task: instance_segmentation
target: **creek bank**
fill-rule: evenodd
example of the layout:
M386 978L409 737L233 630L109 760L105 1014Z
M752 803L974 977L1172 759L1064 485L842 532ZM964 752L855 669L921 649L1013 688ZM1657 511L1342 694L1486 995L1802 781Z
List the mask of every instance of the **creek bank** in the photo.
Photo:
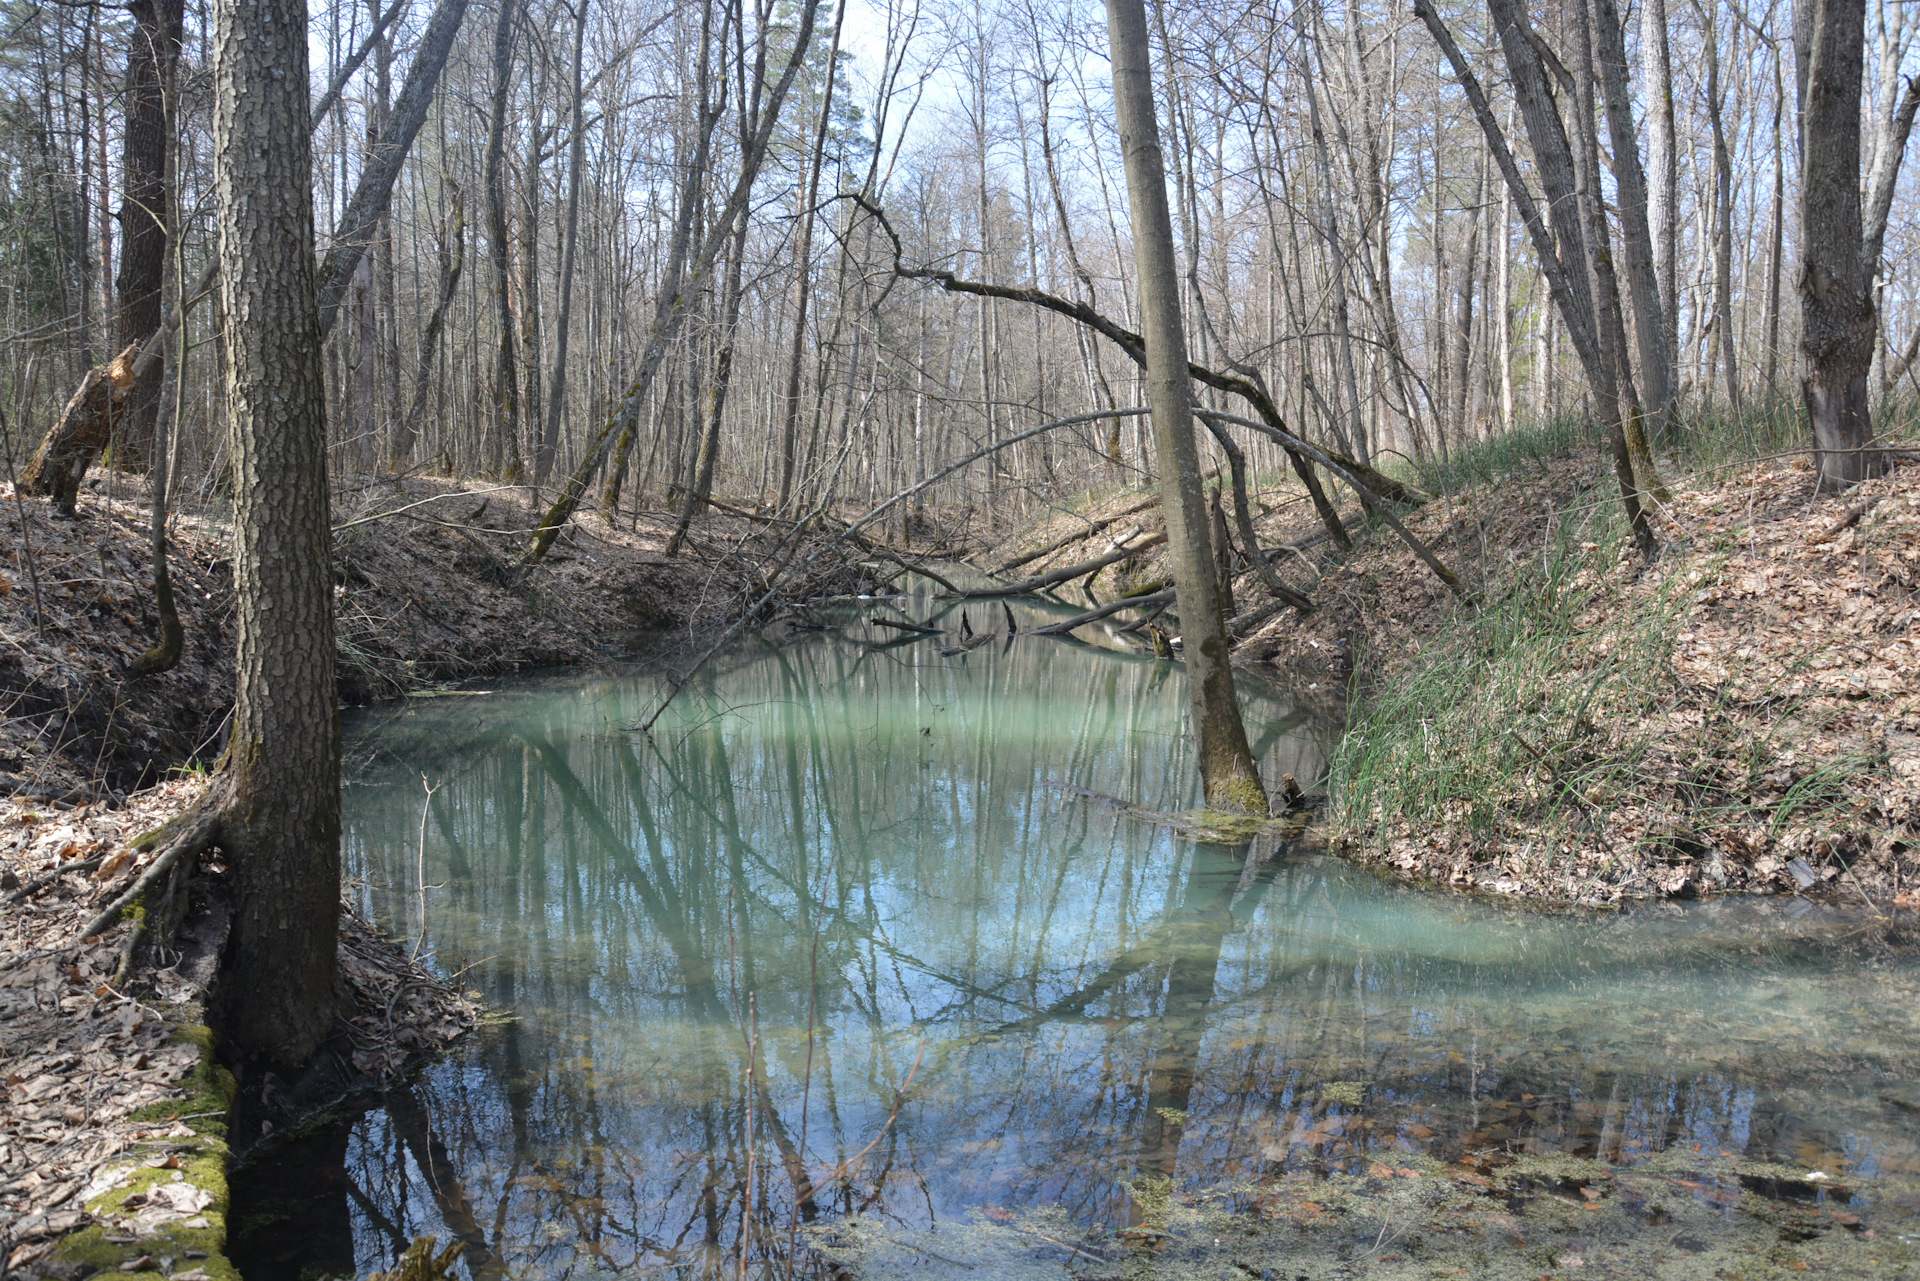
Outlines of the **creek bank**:
M1591 906L1644 897L1787 891L1920 908L1920 467L1909 462L1845 495L1816 495L1806 459L1746 461L1687 474L1678 460L1664 460L1676 492L1656 516L1664 551L1655 566L1642 565L1625 534L1612 481L1591 452L1546 431L1468 486L1421 481L1437 497L1402 516L1406 527L1454 570L1472 593L1463 603L1386 528L1358 520L1351 552L1336 551L1286 485L1252 493L1263 550L1314 603L1304 614L1272 602L1231 533L1228 565L1238 606L1234 663L1275 677L1298 701L1347 726L1333 753L1321 833L1342 855L1392 873L1505 897ZM1162 527L1137 490L1097 499L1025 529L996 553L1028 574L1090 558ZM1165 551L1144 549L1077 583L1074 592L1109 600L1165 581ZM1117 640L1154 645L1118 617L1103 624Z
M766 590L761 563L780 533L769 524L716 512L695 523L681 555L664 556L672 518L656 512L612 521L587 513L570 524L540 567L522 574L512 566L537 518L537 490L413 477L364 477L338 487L334 495L336 628L342 702L357 705L397 698L433 685L551 666L578 666L637 649L669 659L736 617ZM232 698L235 630L230 528L219 506L190 507L173 521L171 565L186 643L173 671L129 681L125 667L159 638L152 598L148 514L138 483L110 472L90 483L74 519L58 517L43 499L16 503L10 487L0 486L0 518L11 537L12 559L0 572L0 695L8 711L0 727L0 790L56 804L123 798L184 763L210 765L218 755ZM824 556L787 586L792 597L866 590L867 579L849 554Z
M0 1263L8 1275L74 1280L100 1270L234 1280L226 1257L229 1159L344 1098L386 1089L477 1024L472 995L434 976L351 912L342 919L340 965L352 1006L316 1071L294 1083L267 1077L242 1089L218 1062L205 1010L226 931L225 872L216 852L199 861L177 959L131 942L141 913L89 941L78 936L95 913L135 882L156 855L135 839L192 808L202 795L232 701L234 617L229 528L215 510L189 511L174 520L170 561L187 644L175 670L129 681L125 667L156 640L145 505L124 477L98 476L73 520L0 492L0 514L12 532L13 562L0 572L0 686L8 711L0 733L0 892L0 1219ZM582 665L641 646L668 661L766 592L759 562L770 539L764 524L717 515L694 525L685 554L664 558L669 519L577 520L531 575L510 567L536 517L529 490L386 477L335 491L335 588L342 702L399 697L439 683L547 666ZM825 567L794 576L795 595L863 590L868 580L844 558L819 557Z
M1471 582L1479 603L1462 607L1397 542L1372 534L1321 577L1312 614L1276 620L1240 646L1242 656L1275 665L1298 686L1350 689L1348 728L1333 755L1327 838L1345 856L1401 874L1502 895L1583 904L1728 892L1809 892L1920 907L1920 490L1920 467L1907 463L1845 495L1815 495L1806 460L1747 462L1676 478L1672 502L1659 509L1662 557L1647 567L1632 553L1608 480L1590 456L1561 455L1480 484L1415 511L1406 522Z
M0 924L0 1153L0 1236L8 1275L75 1281L99 1271L162 1274L184 1281L239 1277L224 1255L229 1216L228 1159L287 1120L300 1100L284 1089L272 1112L242 1106L234 1077L220 1064L206 1014L229 919L224 866L208 859L194 881L185 921L162 967L132 945L137 916L87 941L79 933L99 909L130 885L156 855L134 839L194 805L203 786L190 778L147 789L118 809L100 803L57 812L16 796L0 803L0 885L12 886ZM476 1025L479 1008L469 993L430 974L350 912L342 922L340 971L352 1001L322 1077L334 1095L384 1089ZM230 1123L247 1125L245 1136L229 1133Z

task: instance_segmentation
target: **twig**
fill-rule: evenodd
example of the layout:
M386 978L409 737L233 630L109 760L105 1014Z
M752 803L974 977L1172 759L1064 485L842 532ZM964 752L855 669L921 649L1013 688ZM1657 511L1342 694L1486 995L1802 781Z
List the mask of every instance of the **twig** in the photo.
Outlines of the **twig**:
M517 485L503 485L480 490L461 490L437 494L397 508L382 511L348 521L333 527L330 532L336 535L353 528L407 512L422 506L452 498L463 498L525 488Z
M0 901L10 904L23 901L41 888L70 873L91 870L104 861L105 855L97 855L81 861L64 864L29 881Z
M426 907L425 857L427 820L435 788L429 785L423 772L422 781L426 796L419 825L417 864L417 879L420 919L420 934L409 960L416 961L424 945L427 930Z

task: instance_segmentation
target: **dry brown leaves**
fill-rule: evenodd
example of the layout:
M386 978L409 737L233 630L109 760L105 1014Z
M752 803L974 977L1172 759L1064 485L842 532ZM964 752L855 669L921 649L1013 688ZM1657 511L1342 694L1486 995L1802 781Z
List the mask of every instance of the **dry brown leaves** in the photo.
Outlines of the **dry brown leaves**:
M127 1155L150 1143L191 1146L197 1134L184 1116L157 1121L134 1120L134 1114L183 1098L180 1083L200 1061L198 1046L174 1040L173 1017L113 986L126 927L84 944L76 937L94 911L127 885L153 855L128 855L122 842L170 818L198 796L198 784L181 780L139 795L123 809L89 806L61 811L15 799L0 803L0 882L30 885L34 879L105 854L98 868L68 871L22 902L0 904L0 1072L6 1087L0 1106L0 1231L9 1269L19 1268L49 1252L59 1238L91 1221L85 1205L121 1182L139 1160ZM192 1219L206 1204L197 1189L185 1189L178 1205L164 1199L142 1209L138 1229L149 1233L162 1222ZM180 1000L195 994L176 985L171 994Z
M76 937L91 916L142 872L155 854L130 852L126 842L180 813L201 796L198 780L180 780L135 795L126 807L87 806L62 810L17 798L0 803L0 884L26 890L42 882L22 903L0 903L0 1251L14 1270L43 1257L66 1235L90 1223L87 1203L128 1181L138 1169L195 1147L197 1116L174 1113L161 1122L136 1120L184 1099L181 1083L200 1063L199 1045L175 1039L176 1024L200 1021L199 988L173 968L140 974L132 985L114 986L128 925L84 943ZM388 1083L422 1056L439 1051L476 1023L477 1007L463 990L432 975L348 908L343 913L339 964L356 1001L349 1023L354 1066L377 1087ZM136 1241L175 1221L194 1228L210 1197L183 1181L160 1185L122 1200L106 1221ZM135 999L134 986L154 1000Z
M349 1021L353 1067L383 1087L394 1080L422 1056L439 1052L474 1026L480 1013L475 998L456 984L437 977L348 907L342 909L340 967L355 999L355 1011Z
M1388 820L1346 835L1350 851L1410 874L1506 894L1578 901L1717 891L1827 889L1852 896L1894 897L1920 878L1920 496L1920 468L1908 464L1843 496L1814 495L1805 461L1750 466L1686 480L1661 514L1662 559L1649 570L1628 554L1601 563L1599 551L1568 587L1588 596L1563 668L1569 682L1597 671L1655 611L1673 611L1670 657L1651 690L1596 702L1584 763L1633 758L1630 786L1602 786L1555 808L1542 801L1564 790L1565 760L1515 777L1497 831L1474 831L1448 818L1420 829ZM1240 659L1269 658L1288 672L1298 690L1342 690L1343 654L1364 646L1387 682L1459 621L1456 605L1401 545L1378 535L1323 577L1312 616L1281 618L1239 648ZM1603 481L1589 461L1567 460L1419 510L1406 522L1490 599L1592 505L1586 493Z

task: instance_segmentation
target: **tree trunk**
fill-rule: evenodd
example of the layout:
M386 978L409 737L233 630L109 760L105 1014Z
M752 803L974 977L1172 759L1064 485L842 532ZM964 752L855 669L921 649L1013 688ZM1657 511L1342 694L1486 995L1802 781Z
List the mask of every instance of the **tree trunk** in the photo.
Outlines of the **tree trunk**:
M1448 29L1428 0L1416 0L1415 12L1439 44L1467 96L1523 220L1607 431L1611 457L1625 512L1643 558L1652 561L1659 547L1640 499L1633 460L1619 409L1613 350L1600 346L1594 306L1594 261L1582 225L1584 183L1576 188L1573 156L1563 122L1553 104L1540 54L1516 0L1489 0L1489 9L1497 25L1505 58L1548 201L1552 228L1527 185L1485 94Z
M801 220L794 260L796 268L795 309L792 340L781 401L780 480L775 510L784 513L793 499L798 455L798 428L801 394L801 379L811 287L811 256L820 178L834 90L834 78L829 69L815 133L800 215ZM845 9L844 1L837 7L835 23L830 38L829 68L837 57Z
M499 0L493 39L489 124L484 157L484 176L489 255L497 345L493 369L494 435L489 454L495 473L513 482L521 479L519 436L519 364L516 321L511 298L511 248L508 236L505 150L505 135L512 74L515 6L512 0Z
M1638 132L1633 119L1627 55L1620 16L1614 0L1593 0L1593 25L1597 40L1596 56L1608 123L1622 240L1626 251L1629 294L1633 308L1635 346L1639 359L1640 382L1653 438L1664 439L1666 420L1674 399L1672 366L1669 356L1663 295L1658 274L1658 251L1651 227L1648 185L1639 154ZM1648 85L1648 97L1657 97L1659 89Z
M1731 267L1732 249L1732 163L1724 121L1725 94L1716 24L1710 14L1705 27L1705 53L1707 76L1705 99L1711 130L1712 189L1713 335L1704 399L1712 400L1712 381L1716 365L1723 370L1729 408L1738 409L1737 362L1733 335Z
M1179 280L1151 80L1149 40L1143 0L1107 0L1116 110L1128 183L1142 332L1147 350L1149 397L1187 671L1192 730L1207 806L1227 812L1265 816L1269 807L1240 715L1228 653L1228 641L1207 531L1208 516L1192 415L1191 386L1179 300Z
M340 898L340 748L335 671L322 341L316 312L306 4L301 0L216 0L213 16L215 189L233 448L234 544L238 623L236 703L225 772L221 840L233 867L237 902L225 963L223 1040L239 1060L293 1068L308 1062L331 1031L336 1011L337 926Z
M161 326L163 307L162 290L170 232L169 152L174 122L168 119L166 86L170 83L182 41L184 0L134 0L126 80L126 115L123 142L123 200L118 217L121 225L120 265L115 285L114 349L143 342ZM122 413L118 433L129 464L148 457L152 447L162 372L156 361L137 377Z
M729 391L735 355L735 345L743 294L742 270L748 230L747 220L739 220L727 261L719 330L720 348L716 361L704 426L690 484L686 490L676 526L663 552L666 557L677 555L693 517L704 509L711 494L719 447L720 431Z
M555 329L555 355L548 393L547 411L535 457L534 482L543 485L550 476L557 451L567 389L573 286L578 240L580 196L585 155L584 86L584 41L588 15L588 0L576 0L572 63L568 183Z
M1678 226L1678 154L1666 0L1643 0L1641 38L1644 97L1648 105L1649 164L1647 212L1659 297L1661 301L1670 394L1676 391L1678 360L1677 230Z
M417 447L420 421L424 413L437 360L439 343L447 311L455 298L464 259L465 229L463 195L456 186L451 195L452 206L440 238L437 255L440 274L440 290L434 309L429 317L418 345L418 369L410 407L395 439L395 462L409 460Z
M1867 450L1874 436L1868 401L1868 376L1876 334L1876 317L1870 290L1874 265L1866 261L1860 181L1861 120L1866 0L1825 0L1794 6L1802 133L1801 264L1798 279L1802 317L1803 388L1821 490L1843 489L1885 470L1885 455Z

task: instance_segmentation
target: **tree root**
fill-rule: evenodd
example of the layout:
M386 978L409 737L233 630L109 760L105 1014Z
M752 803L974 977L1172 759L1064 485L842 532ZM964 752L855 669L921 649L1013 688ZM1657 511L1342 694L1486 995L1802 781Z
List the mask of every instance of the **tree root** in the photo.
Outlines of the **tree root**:
M140 902L166 880L165 902L171 907L177 898L179 888L170 881L176 868L182 861L196 858L216 843L224 815L224 805L213 804L211 798L198 809L183 817L186 821L176 829L177 835L137 880L94 918L81 933L80 938L94 937L117 924L126 910ZM135 930L136 938L147 928Z

